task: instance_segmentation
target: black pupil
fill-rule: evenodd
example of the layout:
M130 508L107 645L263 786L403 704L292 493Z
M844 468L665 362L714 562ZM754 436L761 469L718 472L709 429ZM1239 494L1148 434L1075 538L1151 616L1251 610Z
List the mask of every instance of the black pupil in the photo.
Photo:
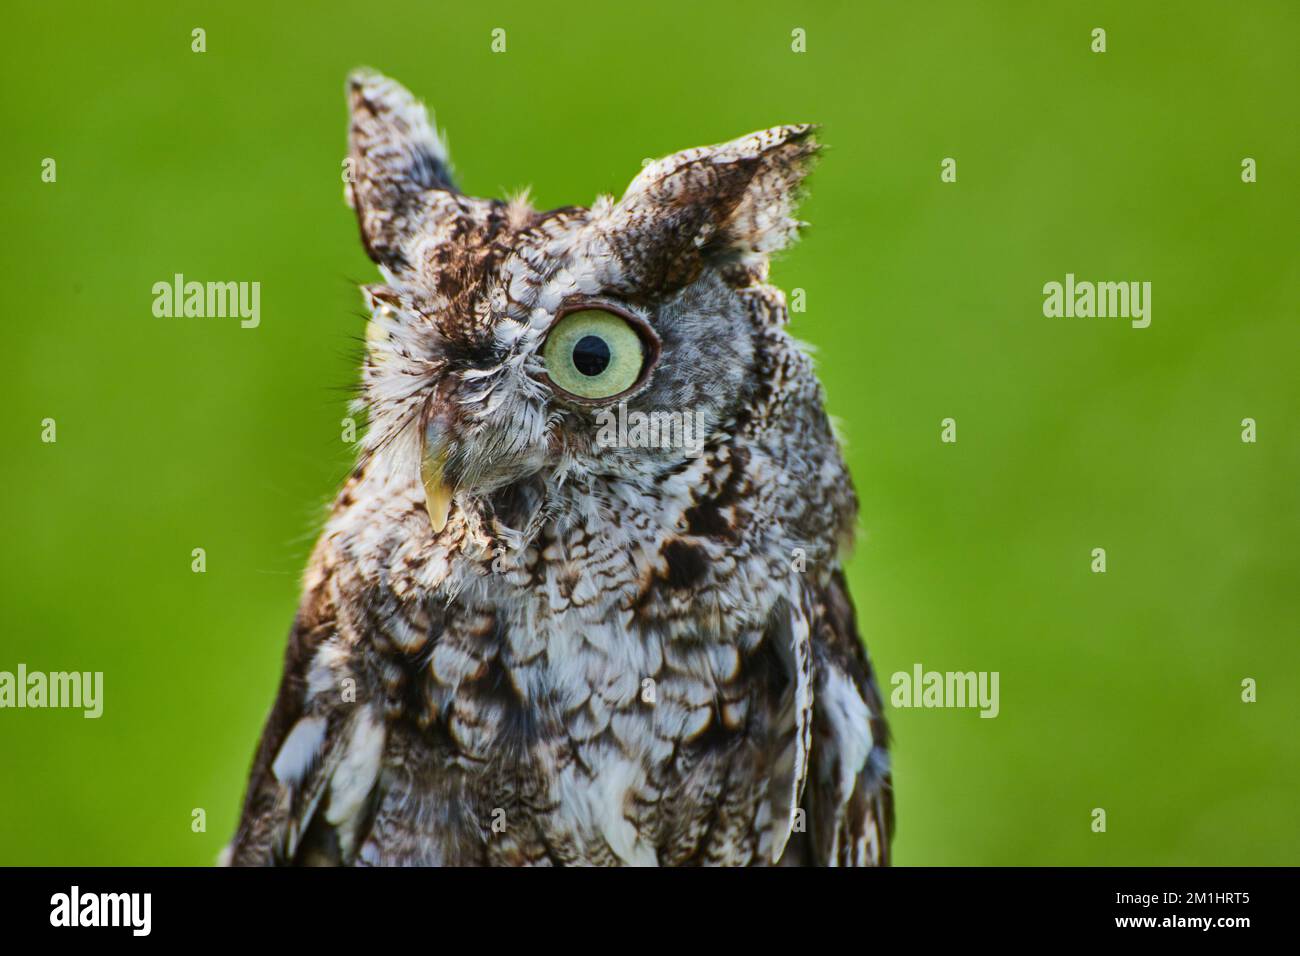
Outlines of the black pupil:
M595 335L587 335L580 339L574 347L572 355L573 364L579 372L586 376L591 377L597 376L606 370L610 362L610 352L609 347L605 340Z

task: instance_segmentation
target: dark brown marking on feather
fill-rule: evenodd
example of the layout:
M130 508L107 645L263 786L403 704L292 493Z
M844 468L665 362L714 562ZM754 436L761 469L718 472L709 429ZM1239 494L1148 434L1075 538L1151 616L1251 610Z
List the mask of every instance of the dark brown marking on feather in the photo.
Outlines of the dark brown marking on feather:
M686 519L689 531L692 535L703 536L724 536L733 530L730 524L723 516L715 500L710 499L699 503L686 511Z
M688 740L679 743L678 748L688 753L699 753L725 749L733 747L742 735L741 728L728 727L721 718L723 702L716 697L710 721L703 730Z
M667 568L664 580L671 588L688 589L696 586L706 577L708 569L707 558L702 549L681 539L672 539L662 546L661 554L665 560Z
M750 492L747 471L749 455L743 448L731 447L728 459L723 467L727 469L726 476L717 492L687 510L685 516L689 532L693 535L735 540L739 534L737 507Z

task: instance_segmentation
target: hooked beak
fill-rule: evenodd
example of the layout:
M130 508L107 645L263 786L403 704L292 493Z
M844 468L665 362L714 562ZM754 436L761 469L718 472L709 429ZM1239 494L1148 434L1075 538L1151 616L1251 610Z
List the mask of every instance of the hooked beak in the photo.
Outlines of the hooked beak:
M427 432L421 458L421 479L426 495L426 508L435 533L441 533L447 524L455 488L448 480L445 473L448 455L449 439L439 436L429 436Z

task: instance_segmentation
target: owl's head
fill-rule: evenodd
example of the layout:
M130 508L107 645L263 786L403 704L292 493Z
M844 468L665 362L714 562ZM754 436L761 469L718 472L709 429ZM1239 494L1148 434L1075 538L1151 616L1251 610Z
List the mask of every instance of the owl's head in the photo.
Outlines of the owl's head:
M363 456L400 479L420 477L433 529L442 531L454 503L484 502L505 522L536 514L556 486L617 488L621 482L652 485L740 427L764 385L758 372L763 339L785 315L779 296L763 285L769 255L792 241L799 224L792 216L796 195L816 147L809 125L780 126L719 145L687 150L644 166L618 201L602 196L591 206L536 212L523 200L504 201L466 197L453 184L447 151L422 106L399 83L364 70L349 79L350 122L347 200L357 213L362 243L386 280L364 289L371 312L362 403L371 421ZM664 427L636 432L636 424L654 421Z

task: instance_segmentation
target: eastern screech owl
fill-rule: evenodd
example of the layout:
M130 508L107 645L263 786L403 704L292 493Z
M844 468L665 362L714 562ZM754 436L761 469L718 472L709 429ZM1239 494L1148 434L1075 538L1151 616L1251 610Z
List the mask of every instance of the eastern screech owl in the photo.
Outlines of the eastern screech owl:
M363 289L371 312L360 406L370 422L358 464L336 501L312 558L287 650L282 683L253 764L241 821L226 858L236 864L755 864L887 864L894 816L881 699L861 642L838 556L853 533L857 503L809 360L787 333L784 296L765 282L769 256L796 236L795 197L817 147L809 125L778 126L719 146L691 149L645 166L620 199L538 213L527 202L474 199L455 190L445 148L420 104L399 84L371 72L350 77L349 202L358 216L362 243L386 281ZM666 415L700 431L693 449L666 425L652 441L600 437L615 410L624 417Z

